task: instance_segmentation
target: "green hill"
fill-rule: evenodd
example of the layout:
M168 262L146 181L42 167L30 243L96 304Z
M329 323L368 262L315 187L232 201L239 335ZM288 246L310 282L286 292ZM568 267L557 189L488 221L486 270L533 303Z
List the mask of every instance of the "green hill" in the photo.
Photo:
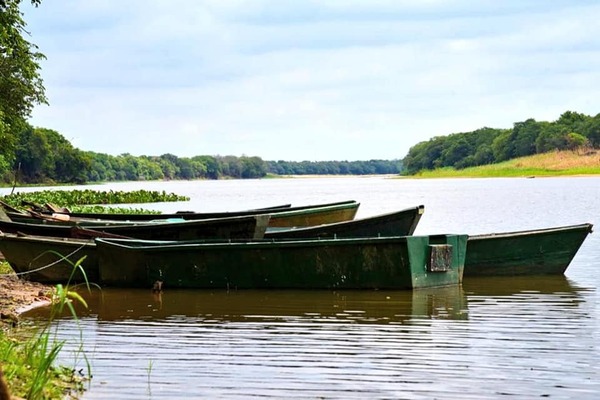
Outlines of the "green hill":
M468 177L525 177L558 176L593 175L600 175L600 151L595 150L585 152L565 151L557 151L512 159L504 162L482 166L458 169L447 167L431 170L426 170L410 176L415 178Z

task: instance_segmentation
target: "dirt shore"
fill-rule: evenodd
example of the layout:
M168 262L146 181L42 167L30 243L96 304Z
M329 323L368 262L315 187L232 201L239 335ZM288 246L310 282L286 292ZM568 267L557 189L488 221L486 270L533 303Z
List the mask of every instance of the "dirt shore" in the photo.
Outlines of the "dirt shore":
M17 324L20 314L34 308L39 307L51 305L51 300L50 296L53 288L49 286L34 282L30 282L19 278L15 275L7 274L5 275L0 275L0 322L4 322L13 325Z

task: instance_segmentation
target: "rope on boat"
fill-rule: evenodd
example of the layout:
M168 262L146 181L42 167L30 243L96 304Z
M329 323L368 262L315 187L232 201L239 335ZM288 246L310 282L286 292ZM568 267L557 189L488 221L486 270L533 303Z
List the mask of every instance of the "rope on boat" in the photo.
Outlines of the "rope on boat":
M49 264L35 269L17 273L13 274L0 274L0 276L11 276L15 275L19 276L37 272L41 271L54 266L55 265L67 259L85 247L85 244L82 244L82 245L67 255L65 256L61 255L61 258ZM37 258L40 256L36 257Z

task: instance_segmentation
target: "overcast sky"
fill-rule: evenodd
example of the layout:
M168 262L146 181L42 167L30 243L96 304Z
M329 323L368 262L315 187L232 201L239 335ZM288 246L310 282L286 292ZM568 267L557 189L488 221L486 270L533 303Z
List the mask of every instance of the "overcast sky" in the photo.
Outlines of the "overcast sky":
M110 154L157 155L171 153L184 158L199 155L259 156L267 161L403 159L411 146L433 137L485 127L507 128L528 118L553 122L567 109L593 116L600 113L600 2L593 0L491 0L487 1L397 0L198 0L44 0L38 9L23 0L22 9L33 41L47 57L41 71L51 106L36 106L31 124L58 131L79 149Z

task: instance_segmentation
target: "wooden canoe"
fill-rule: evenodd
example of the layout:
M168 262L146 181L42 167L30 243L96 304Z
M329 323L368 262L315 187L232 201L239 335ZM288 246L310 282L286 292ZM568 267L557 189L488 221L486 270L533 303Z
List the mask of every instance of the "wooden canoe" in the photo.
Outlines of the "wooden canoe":
M362 237L395 236L405 236L413 234L419 221L424 211L424 206L420 205L395 212L377 215L369 217L334 223L308 227L292 228L268 228L265 234L265 238L280 238L284 239L295 238L339 238Z
M145 214L98 214L104 218L93 218L78 216L84 214L76 214L30 215L26 216L21 214L8 213L11 219L16 222L35 224L41 222L49 224L77 224L88 227L100 225L131 223L159 222L167 220L184 220L197 221L205 219L230 218L257 215L270 215L269 227L302 227L353 220L360 204L354 201L341 202L301 207L290 207L268 208L253 211L218 213ZM161 218L150 219L157 216Z
M118 224L113 222L102 225L97 224L91 225L82 224L78 226L115 235L144 239L159 240L227 239L259 239L263 237L267 227L270 214L235 217L171 222L167 221L161 222L140 222L134 223L122 222ZM77 225L60 223L25 223L6 221L0 221L0 231L11 233L21 233L29 235L61 237L76 237L77 231Z
M108 220L145 221L151 220L180 218L188 220L193 220L255 215L262 214L269 214L279 212L297 211L315 209L313 208L332 207L349 205L349 208L358 207L358 203L352 199L344 201L327 203L292 207L288 204L278 206L247 210L239 211L211 212L190 212L186 211L174 213L132 214L93 213L61 213L67 215L71 218L76 218ZM329 221L333 223L338 221Z
M39 236L20 235L0 232L0 251L4 256L6 260L17 274L24 279L44 283L71 283L87 281L91 283L98 283L98 264L96 246L93 240ZM81 266L85 272L85 276L77 266Z
M154 241L96 238L100 280L102 285L129 287L152 287L155 282L162 282L163 288L258 289L410 289L428 287L456 285L461 283L467 235L438 235L367 238L293 240L270 240L239 242L204 242L170 243Z
M567 268L588 235L592 230L593 224L586 223L578 225L566 226L542 229L468 236L467 253L464 274L465 278L477 276L506 276L564 274Z

